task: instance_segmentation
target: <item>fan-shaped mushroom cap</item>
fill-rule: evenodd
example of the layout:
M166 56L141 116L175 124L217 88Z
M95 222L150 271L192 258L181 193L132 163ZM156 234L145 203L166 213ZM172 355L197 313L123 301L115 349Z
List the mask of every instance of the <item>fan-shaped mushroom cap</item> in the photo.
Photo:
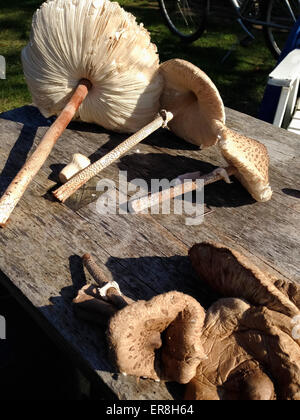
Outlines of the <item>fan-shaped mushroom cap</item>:
M195 245L190 249L189 254L193 266L199 276L215 290L224 296L244 298L249 302L255 305L261 305L290 316L295 316L299 314L299 310L295 304L283 293L274 285L274 280L272 280L268 274L261 271L245 257L236 251L221 244L204 242Z
M272 195L272 191L269 182L269 157L267 149L264 145L257 141L237 133L229 129L218 121L215 121L216 129L219 134L219 140L218 145L222 154L228 163L237 169L237 173L235 175L253 197L256 201L263 202L268 201Z
M215 85L207 75L197 67L187 61L179 59L173 59L160 64L160 73L163 75L165 84L161 99L162 108L172 112L174 116L173 120L167 124L173 132L178 136L189 142L199 146L207 147L215 144L218 140L212 124L213 119L225 122L225 114L223 102Z
M30 42L22 51L22 60L25 77L35 104L46 117L59 113L67 103L81 78L88 79L93 85L87 97L75 115L83 121L96 123L108 129L125 132L134 132L150 122L159 110L159 98L163 85L162 78L157 71L159 63L156 46L150 42L150 36L143 26L137 24L133 15L124 11L118 3L105 0L47 0L36 12L33 18Z
M110 349L113 355L114 361L119 370L128 374L138 376L144 376L156 380L160 379L182 383L187 383L193 378L200 360L205 357L200 341L201 330L204 321L205 313L200 304L193 298L179 292L171 292L157 296L148 301L138 301L121 310L111 319L107 334ZM156 352L160 348L160 357Z

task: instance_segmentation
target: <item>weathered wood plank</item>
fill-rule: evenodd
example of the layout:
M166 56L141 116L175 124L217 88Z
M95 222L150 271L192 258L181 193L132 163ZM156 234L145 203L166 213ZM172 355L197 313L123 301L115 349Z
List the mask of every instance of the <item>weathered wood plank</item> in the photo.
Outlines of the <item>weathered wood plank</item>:
M91 278L83 271L80 256L86 252L92 253L108 274L119 282L123 291L135 299L148 298L165 291L177 289L192 294L206 305L210 297L192 271L187 258L188 249L193 243L205 240L213 240L225 243L252 257L257 264L285 278L299 281L299 194L299 178L299 149L297 136L227 109L229 126L250 136L258 138L267 145L271 158L271 181L275 192L272 201L263 204L255 203L237 182L231 185L220 182L207 188L204 201L215 211L205 217L205 222L198 226L185 226L185 216L173 215L98 215L95 202L90 202L77 210L50 200L46 193L56 185L58 172L74 152L80 152L95 159L110 150L123 139L123 135L109 133L97 126L73 122L60 139L53 152L13 213L10 224L0 232L0 268L36 309L36 315L53 326L64 342L68 344L91 372L96 372L105 384L121 399L168 399L174 396L174 391L161 384L121 377L116 380L106 354L104 332L74 318L70 303L75 291ZM118 182L119 170L127 170L129 180L139 177L146 179L167 177L171 179L184 172L198 170L207 171L223 162L214 148L202 151L178 139L170 133L161 130L99 175L98 180L105 177ZM0 186L2 192L41 137L50 121L43 119L34 107L26 107L0 115ZM85 187L89 195L95 193L96 179Z

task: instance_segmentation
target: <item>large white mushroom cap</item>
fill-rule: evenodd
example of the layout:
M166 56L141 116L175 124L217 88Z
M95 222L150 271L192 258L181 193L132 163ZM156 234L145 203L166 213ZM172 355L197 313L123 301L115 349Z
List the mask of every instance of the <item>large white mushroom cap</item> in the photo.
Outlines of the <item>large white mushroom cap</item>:
M47 0L34 14L29 44L22 50L22 60L25 77L34 103L46 117L58 114L66 104L80 79L87 78L92 84L92 88L75 116L83 121L96 123L108 129L125 132L134 132L151 121L159 110L159 99L163 85L162 77L157 72L159 61L156 46L150 42L150 36L142 24L138 25L133 15L124 11L118 3L105 0Z

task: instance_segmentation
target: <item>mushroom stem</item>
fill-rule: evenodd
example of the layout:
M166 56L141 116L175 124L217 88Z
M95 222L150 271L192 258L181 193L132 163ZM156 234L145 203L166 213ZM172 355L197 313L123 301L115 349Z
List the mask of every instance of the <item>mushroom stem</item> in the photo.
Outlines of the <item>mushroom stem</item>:
M159 128L165 126L173 117L173 113L162 110L157 118L137 132L124 141L111 151L97 161L86 168L73 177L65 184L53 192L53 194L59 201L64 202L83 185L100 172L114 162L131 149Z
M78 293L75 299L73 299L73 306L78 316L84 319L93 321L99 323L103 325L107 325L108 320L117 312L117 308L116 308L108 302L105 301L98 298L97 292L93 286L85 285Z
M132 210L137 213L155 205L160 204L165 201L169 200L188 192L196 190L198 187L197 182L193 180L193 181L183 184L182 182L174 187L142 197L142 198L134 200L130 203ZM218 168L208 174L199 177L198 180L204 180L204 186L214 183L223 179L228 183L228 177L236 173L236 169L234 166L230 166L226 168ZM183 176L179 177L183 179ZM184 190L182 189L184 184Z
M59 178L62 183L65 183L70 179L76 174L91 164L91 161L85 156L79 153L77 153L73 155L72 160L70 163L65 166L59 174Z
M40 169L51 152L58 139L74 116L80 105L86 97L92 85L88 80L82 78L71 98L58 117L45 134L40 143L36 149L13 180L1 198L0 203L0 227L4 227L8 221L9 217L31 181Z
M105 274L102 269L98 266L93 258L90 254L84 254L84 256L82 257L84 265L88 271L100 287L101 288L107 285L111 284L112 286L108 288L106 292L106 296L109 302L113 303L119 310L126 306L134 302L133 300L121 294L119 290L115 288L113 283L108 280Z

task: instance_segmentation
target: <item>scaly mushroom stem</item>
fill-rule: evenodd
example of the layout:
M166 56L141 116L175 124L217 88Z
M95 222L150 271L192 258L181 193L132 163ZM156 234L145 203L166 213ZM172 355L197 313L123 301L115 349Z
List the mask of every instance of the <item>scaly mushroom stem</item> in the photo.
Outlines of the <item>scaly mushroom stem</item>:
M197 181L192 181L185 184L181 183L175 186L165 190L148 195L139 199L134 200L130 203L133 210L137 213L142 211L148 208L161 203L167 200L172 199L185 193L193 191L197 189ZM229 176L236 174L236 167L230 166L226 168L218 168L210 173L199 177L198 179L204 181L204 186L208 185L223 179L228 183L229 182Z
M114 287L114 283L110 282L107 278L105 274L102 270L96 263L92 256L90 254L86 254L82 257L84 265L88 271L100 287L102 288L111 284L111 287L108 287L106 291L106 296L109 302L113 303L119 310L126 306L134 302L134 301L126 296L122 295L118 289Z
M53 194L59 201L63 202L65 201L82 186L104 169L117 160L123 155L159 128L165 126L173 117L173 113L162 110L157 118L124 141L114 149L94 163L89 166L73 177L65 184L53 192Z
M79 83L73 95L58 117L45 134L38 146L11 183L1 198L0 203L0 227L4 227L9 217L31 181L40 169L51 152L58 139L74 116L80 105L86 97L91 86L91 84L87 79L82 79Z

